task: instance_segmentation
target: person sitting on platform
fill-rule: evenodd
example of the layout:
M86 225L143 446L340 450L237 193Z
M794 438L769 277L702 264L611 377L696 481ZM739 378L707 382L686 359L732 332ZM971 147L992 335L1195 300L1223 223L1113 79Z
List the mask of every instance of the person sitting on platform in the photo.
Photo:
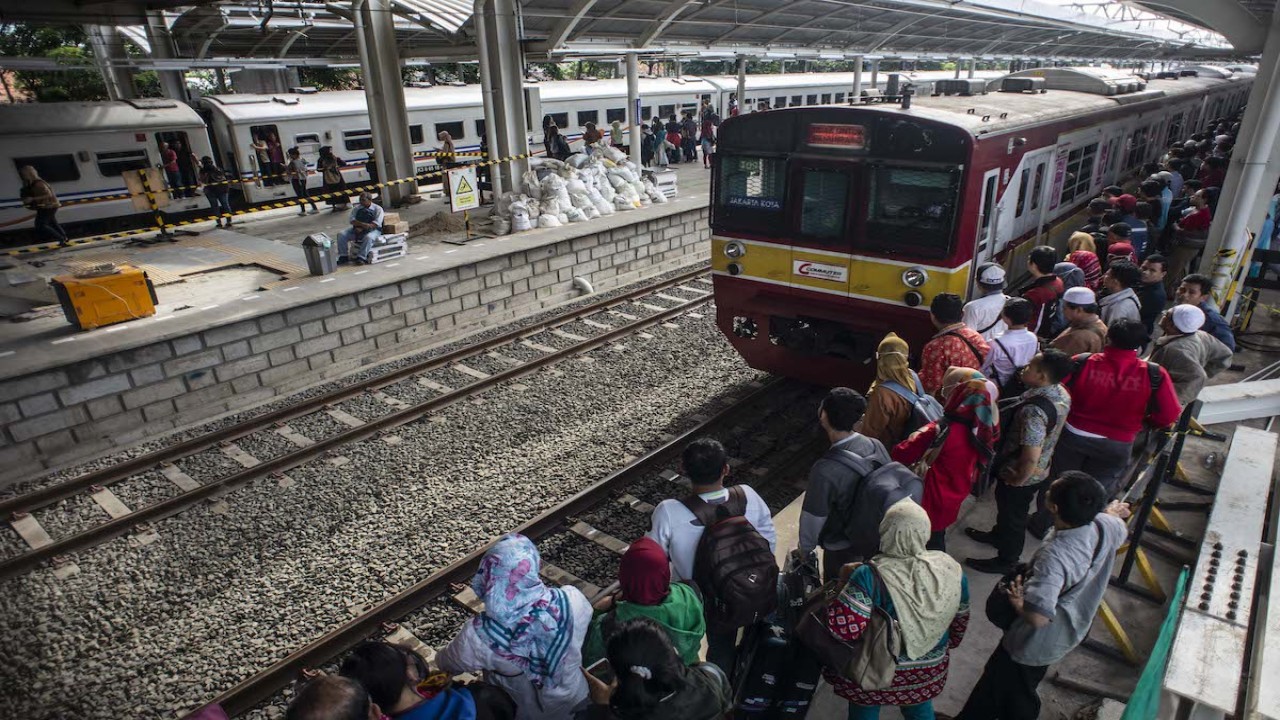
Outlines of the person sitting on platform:
M350 213L350 223L351 227L339 233L337 240L338 254L338 263L343 264L350 260L348 246L354 241L358 243L355 264L368 264L371 247L381 235L384 216L383 208L373 202L373 195L367 191L361 193L358 204Z

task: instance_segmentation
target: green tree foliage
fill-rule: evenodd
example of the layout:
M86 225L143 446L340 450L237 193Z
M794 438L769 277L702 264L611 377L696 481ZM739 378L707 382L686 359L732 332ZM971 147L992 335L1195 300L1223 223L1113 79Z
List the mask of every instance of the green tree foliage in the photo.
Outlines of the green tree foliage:
M34 96L40 102L108 100L106 87L100 73L92 67L94 60L84 29L75 26L49 27L20 23L0 23L0 56L45 57L72 66L65 70L47 71L17 71L14 75L17 85ZM157 97L162 95L160 83L154 70L135 73L134 86L139 95L145 97ZM126 44L125 49L131 56L141 54L133 44Z

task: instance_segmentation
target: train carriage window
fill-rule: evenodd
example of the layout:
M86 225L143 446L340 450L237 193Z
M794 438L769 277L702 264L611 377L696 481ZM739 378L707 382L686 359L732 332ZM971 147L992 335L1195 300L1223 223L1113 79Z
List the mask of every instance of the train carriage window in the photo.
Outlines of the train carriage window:
M1034 210L1038 209L1043 192L1043 185L1046 172L1046 161L1041 161L1036 167L1034 181L1032 188L1031 203L1031 209Z
M773 108L778 109L785 108L786 106L787 96L778 96L774 98L774 103Z
M355 130L343 131L343 136L344 146L347 151L365 151L373 149L373 141L370 129Z
M841 92L839 93L835 93L834 98L834 102L837 104L843 104L845 100L845 93Z
M798 95L794 95L790 97L790 106L799 106L803 104L802 100L804 96Z
M81 174L77 163L73 154L54 155L23 157L14 158L15 168L20 170L22 167L30 165L35 169L42 179L50 183L61 182L72 182L80 179Z
M551 113L547 115L550 119L558 128L563 129L568 127L568 112L561 112L559 113Z
M850 179L847 172L816 168L806 168L803 173L801 190L802 194L799 233L803 236L821 241L840 240L845 236L846 212L850 204Z
M831 93L825 93L821 95L821 104L825 105L831 103L832 97Z
M1063 186L1059 201L1059 205L1067 205L1080 196L1088 192L1092 183L1095 158L1098 145L1094 143L1084 147L1075 149L1069 152L1066 165Z
M810 105L810 106L818 104L818 94L811 94L806 96L806 105Z
M295 134L294 141L294 145L315 144L319 144L320 140L319 135L314 133Z
M676 106L673 104L668 104L664 105L659 105L658 115L664 120L664 122L676 113Z
M598 124L599 122L599 110L585 110L577 112L577 121L579 126L585 126L588 122Z
M986 232L992 224L995 204L998 176L994 174L987 179L983 197L981 224L981 232L984 237Z
M424 136L423 127L421 124L409 125L410 140L412 145L422 144L424 141Z
M642 120L649 119L653 118L652 106L642 106L641 110L641 114Z
M713 224L758 232L782 231L785 218L783 211L786 187L786 161L781 158L766 158L732 155L726 155L720 159L716 182Z
M465 137L465 128L463 120L453 122L444 122L435 124L436 137L438 138L440 132L448 132L453 140L457 140Z
M95 153L98 170L103 177L117 177L126 172L148 168L150 163L146 150L142 149Z
M865 241L868 246L886 252L892 252L906 248L909 254L943 257L949 252L959 186L960 172L955 168L935 169L881 165L872 167Z
M606 121L611 124L612 122L617 121L626 124L626 112L625 108L606 109Z
M485 122L483 118L475 120L475 124L476 138L481 138L485 136Z
M1025 168L1021 171L1018 192L1015 208L1015 218L1021 218L1024 212L1026 199L1030 188L1030 168Z

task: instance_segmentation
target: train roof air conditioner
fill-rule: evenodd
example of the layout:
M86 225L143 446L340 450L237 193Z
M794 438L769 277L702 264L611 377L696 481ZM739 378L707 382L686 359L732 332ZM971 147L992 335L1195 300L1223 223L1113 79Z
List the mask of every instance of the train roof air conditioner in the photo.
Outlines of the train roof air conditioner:
M1000 92L1013 93L1042 93L1046 91L1045 83L1045 79L1041 77L1006 77L1001 80Z
M945 79L934 81L932 96L949 95L970 96L980 94L986 94L987 90L986 80L976 79Z

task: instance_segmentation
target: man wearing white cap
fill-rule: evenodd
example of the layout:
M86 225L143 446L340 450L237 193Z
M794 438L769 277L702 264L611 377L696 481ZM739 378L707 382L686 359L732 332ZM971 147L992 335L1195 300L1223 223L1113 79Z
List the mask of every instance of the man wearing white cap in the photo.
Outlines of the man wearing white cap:
M979 267L976 287L981 296L963 305L963 321L966 326L975 330L989 343L1003 335L1007 328L1001 317L1005 304L1009 297L1003 293L1006 279L1006 272L1000 264L988 262Z
M1095 292L1086 287L1075 287L1067 290L1063 297L1063 315L1069 326L1051 342L1051 346L1073 356L1082 353L1093 353L1101 351L1105 343L1107 328L1100 318Z
M1149 359L1167 370L1172 381L1180 403L1185 406L1196 398L1208 379L1229 366L1233 355L1231 350L1223 343L1201 329L1205 322L1205 314L1198 306L1181 303L1166 311L1159 322L1164 335L1157 340Z

